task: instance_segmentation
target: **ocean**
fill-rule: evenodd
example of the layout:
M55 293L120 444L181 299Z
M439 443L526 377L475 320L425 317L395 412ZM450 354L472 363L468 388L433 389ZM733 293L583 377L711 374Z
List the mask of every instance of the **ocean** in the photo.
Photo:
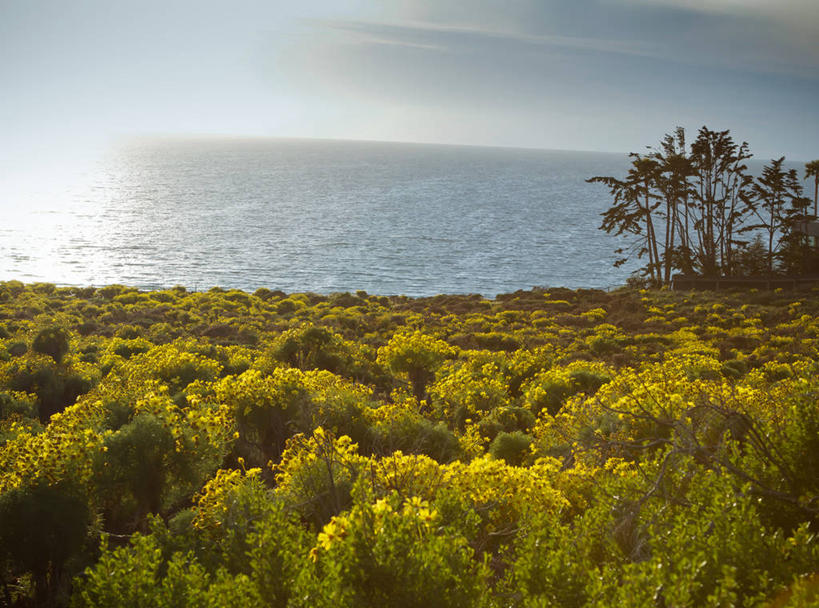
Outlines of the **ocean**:
M598 230L600 215L611 203L606 188L584 182L593 175L624 175L629 165L625 154L352 141L201 137L132 139L112 147L81 170L53 176L50 166L38 167L26 180L17 175L0 186L0 280L43 281L64 285L100 285L119 283L146 289L183 285L195 291L217 286L252 291L260 287L295 292L327 293L364 290L371 294L425 296L441 293L478 293L487 296L535 287L610 288L623 284L639 263L613 268L618 240Z

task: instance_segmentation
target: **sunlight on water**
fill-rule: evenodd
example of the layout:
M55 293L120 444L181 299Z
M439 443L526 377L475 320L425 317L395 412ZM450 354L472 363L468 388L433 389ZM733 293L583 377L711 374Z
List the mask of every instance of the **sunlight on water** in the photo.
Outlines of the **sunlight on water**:
M632 268L611 268L615 241L598 231L599 215L609 203L604 189L584 183L590 175L623 173L627 162L623 155L399 144L294 140L168 139L132 142L73 168L60 167L32 174L19 171L0 188L0 208L6 220L0 228L0 278L96 286L116 282L148 288L181 284L201 290L216 285L253 290L259 287L322 292L364 290L377 294L496 293L535 286L608 287L623 283Z

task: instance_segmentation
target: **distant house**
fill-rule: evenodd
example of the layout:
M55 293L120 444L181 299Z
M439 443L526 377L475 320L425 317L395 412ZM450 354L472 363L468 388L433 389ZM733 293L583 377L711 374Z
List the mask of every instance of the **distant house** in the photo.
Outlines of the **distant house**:
M819 219L812 217L800 223L795 227L795 231L808 237L808 244L815 248L819 248Z

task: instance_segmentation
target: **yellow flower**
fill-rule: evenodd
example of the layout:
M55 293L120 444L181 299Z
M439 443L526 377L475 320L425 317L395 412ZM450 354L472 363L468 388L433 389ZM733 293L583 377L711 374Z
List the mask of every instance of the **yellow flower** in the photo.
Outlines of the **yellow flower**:
M386 499L382 498L377 500L373 507L373 511L377 514L382 513L387 513L392 511L392 507L387 501Z
M319 533L317 539L320 546L326 550L329 550L334 542L340 540L346 536L346 530L342 524L340 518L334 517L329 523L325 525L321 533Z

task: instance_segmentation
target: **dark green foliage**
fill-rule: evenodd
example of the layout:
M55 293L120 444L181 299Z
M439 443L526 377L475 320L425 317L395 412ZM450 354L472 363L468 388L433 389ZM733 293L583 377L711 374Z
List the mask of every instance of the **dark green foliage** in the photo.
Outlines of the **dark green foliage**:
M347 292L334 294L330 298L330 302L332 306L337 306L347 308L364 304L366 302L362 298L353 295Z
M740 276L751 277L759 277L769 274L766 246L762 239L762 235L758 234L744 247L736 252L734 261L737 274Z
M135 535L128 546L109 550L106 541L102 545L102 556L96 566L86 572L85 576L77 581L77 588L72 598L72 605L76 608L132 608L229 608L262 606L261 600L255 593L246 576L233 577L223 570L218 571L212 575L203 568L191 553L175 553L165 560L155 537Z
M68 568L68 561L82 554L91 517L86 502L68 483L49 485L43 480L39 480L30 485L22 486L5 492L0 497L0 561L4 583L9 581L9 576L14 577L29 573L32 577L35 589L35 602L39 605L49 605L56 600L57 595L67 591L68 576L72 574Z
M25 286L21 281L14 280L3 282L3 291L8 294L12 297L16 297L22 294L25 290Z
M528 431L535 424L535 417L529 409L523 407L509 406L505 406L492 409L479 423L479 428L482 435L493 441L500 432Z
M122 285L109 285L96 290L96 294L103 298L107 300L113 300L117 296L134 290L129 288Z
M563 378L555 378L544 381L541 385L543 390L542 397L533 403L533 413L536 415L545 409L549 414L553 416L557 414L567 398L576 392L575 388L570 380Z
M361 446L368 445L371 432L370 424L365 415L365 411L369 406L366 402L362 402L356 394L345 394L341 390L329 397L322 400L319 414L318 407L312 409L309 419L302 415L298 416L302 420L291 420L291 426L301 432L309 433L319 426L331 431L337 436L346 435Z
M271 351L272 357L289 365L303 370L320 369L343 375L345 371L349 371L352 356L340 336L323 327L313 326L305 326L298 330L291 330L281 335L276 342Z
M512 432L500 432L490 444L489 451L493 458L497 459L501 459L514 466L520 466L527 460L530 453L529 448L533 440L531 436L521 431L514 431Z
M107 438L104 445L106 449L100 456L95 464L99 490L105 506L106 526L109 531L132 531L138 527L148 513L161 513L171 495L187 488L196 477L191 460L192 454L176 452L175 439L169 428L151 414L140 414Z
M151 606L491 606L517 608L545 606L809 606L818 555L819 431L816 354L819 301L814 293L695 293L538 289L496 297L446 296L424 299L354 295L213 292L52 289L0 287L0 460L0 511L46 524L0 525L0 605ZM22 343L47 325L75 328L89 321L88 336L74 334L60 362ZM29 546L52 543L37 559L23 555L18 535L26 532ZM46 408L58 412L80 395L75 406L58 418L32 419ZM237 344L239 335L259 335L261 344ZM30 508L35 500L65 519ZM69 589L67 577L90 565ZM292 309L286 316L276 312L282 300ZM38 540L50 528L58 537Z
M268 508L267 512L247 538L248 549L245 564L249 564L251 580L259 597L263 599L264 605L273 608L285 608L293 604L296 600L295 596L300 592L296 582L306 564L305 560L311 540L301 525L292 516L288 516L278 504Z
M611 381L611 377L607 374L584 369L578 369L569 372L569 377L575 384L580 391L589 395L593 394L603 385Z
M60 327L49 327L38 332L32 343L32 350L50 356L59 364L69 349L69 335L67 331Z
M136 326L130 325L121 326L116 332L114 336L126 340L134 340L142 336L142 330Z
M266 301L272 298L274 295L272 291L266 288L259 288L252 294L256 297L262 300Z
M56 289L56 285L49 283L36 283L30 286L35 292L46 295L50 295L54 293Z
M441 463L451 462L461 455L461 449L456 437L444 423L440 422L436 423L418 415L414 416L410 415L402 418L394 419L378 425L371 429L370 436L365 444L373 454L388 455L398 450L406 454L424 454Z
M753 199L750 208L756 222L743 227L743 230L760 230L764 236L768 273L773 274L775 261L783 262L793 270L797 270L802 256L800 249L804 247L801 237L794 234L794 229L797 224L805 220L805 212L810 201L802 196L802 188L795 169L787 171L783 168L784 157L780 157L767 164L753 186ZM783 261L782 256L783 251L787 251L787 256Z
M734 359L725 361L722 365L722 373L727 378L738 379L745 375L748 371L747 363L744 361Z
M122 339L114 343L113 348L113 353L126 359L127 359L136 354L148 352L152 346L152 344L146 340L137 337L133 338Z
M285 315L292 312L296 310L296 305L293 301L289 299L281 300L276 307L276 312L279 314Z
M356 345L325 327L314 325L304 325L299 328L283 332L274 342L269 352L272 359L302 370L325 370L367 384L386 385L389 379L373 362L365 357L362 350Z
M807 391L801 394L792 395L789 399L789 416L781 422L776 440L776 455L769 455L764 451L753 459L749 458L742 463L753 471L754 476L760 476L765 487L773 490L769 495L763 494L763 499L760 503L760 512L766 524L789 531L794 529L802 522L810 522L813 531L819 531L819 505L813 504L805 498L819 495L819 400L816 391Z
M0 420L1 420L13 415L18 415L27 418L36 418L38 417L36 404L33 404L28 401L16 397L6 392L0 391Z
M15 391L22 391L36 394L38 399L38 411L41 422L47 423L53 414L60 412L75 402L78 396L90 390L92 383L87 379L80 376L61 366L45 364L42 360L34 359L21 359L20 364L13 368L13 372L8 381L8 388Z
M587 540L582 536L577 538L577 532L546 517L540 517L531 522L527 534L523 535L516 550L516 559L510 572L510 586L514 594L519 597L522 606L557 606L569 608L579 608L586 605L589 581L595 573L595 565L583 554Z

